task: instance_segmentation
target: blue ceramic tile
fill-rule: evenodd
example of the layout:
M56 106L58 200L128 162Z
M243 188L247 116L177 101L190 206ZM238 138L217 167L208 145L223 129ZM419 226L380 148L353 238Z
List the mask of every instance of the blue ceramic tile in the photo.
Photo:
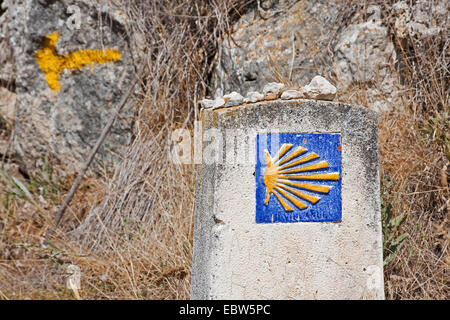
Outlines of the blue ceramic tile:
M269 133L267 134L258 134L256 139L257 155L255 172L256 182L256 223L271 223L341 221L342 216L341 201L341 134L321 134Z

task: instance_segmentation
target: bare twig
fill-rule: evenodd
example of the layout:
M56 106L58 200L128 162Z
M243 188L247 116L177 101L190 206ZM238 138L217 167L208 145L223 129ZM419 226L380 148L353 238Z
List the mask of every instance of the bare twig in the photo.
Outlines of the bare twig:
M97 152L100 147L104 141L109 132L117 117L120 113L126 102L134 89L135 86L140 78L142 72L137 74L129 89L120 101L114 113L105 127L102 132L94 147L92 148L88 157L77 176L69 192L60 207L53 221L52 227L48 230L46 234L45 239L51 234L52 229L56 228L59 224L66 210L77 190L84 175L89 167Z

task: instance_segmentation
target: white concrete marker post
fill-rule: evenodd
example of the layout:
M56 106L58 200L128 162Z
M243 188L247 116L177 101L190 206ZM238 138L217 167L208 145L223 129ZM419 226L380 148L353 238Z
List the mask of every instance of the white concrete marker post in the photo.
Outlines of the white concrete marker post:
M363 107L331 102L300 100L277 100L202 112L203 160L197 174L196 207L191 299L384 299L383 278L382 241L377 143L377 122L375 113Z

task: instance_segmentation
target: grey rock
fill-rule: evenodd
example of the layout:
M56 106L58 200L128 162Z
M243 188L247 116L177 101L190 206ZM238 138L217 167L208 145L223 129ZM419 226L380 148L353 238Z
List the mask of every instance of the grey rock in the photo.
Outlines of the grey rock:
M222 97L218 97L213 101L215 101L213 107L213 109L217 108L224 107L226 102L224 98Z
M225 100L223 97L219 97L213 100L211 99L203 99L200 103L204 109L208 109L210 108L214 109L222 107L226 106L225 105Z
M249 103L247 102L253 103L259 101L264 100L264 95L258 92L254 91L248 91L246 97L244 100L245 103Z
M30 170L38 168L41 160L46 156L63 166L69 171L79 169L90 149L95 143L105 125L112 115L115 106L127 89L135 73L132 57L133 44L128 36L125 18L119 19L118 9L108 1L93 2L84 0L46 1L20 0L15 2L8 7L9 42L13 52L16 72L17 112L14 147L16 151L23 159ZM45 44L45 37L55 32L59 33L56 50L59 55L85 49L96 49L109 48L119 50L122 56L120 61L101 64L94 64L72 72L65 70L60 75L61 90L57 92L51 90L45 79L45 75L36 60L36 54ZM130 142L134 110L126 106L120 118L114 125L96 158L101 165L111 165L114 161L113 153L120 154L122 148ZM66 10L73 4L80 9L80 20L79 28L71 26L67 21L74 16Z
M449 12L448 1L444 0L433 1L433 2L422 0L420 0L415 2L411 5L405 1L399 1L393 7L396 12L396 16L394 26L396 34L399 38L404 39L410 36L420 39L426 39L437 35L438 33L448 31L448 29L444 30L442 26L446 26L448 24Z
M305 96L308 98L320 100L333 100L336 95L336 87L334 86L327 80L321 76L315 76L308 85L303 88Z
M243 101L244 99L242 95L237 92L231 92L231 93L224 96L223 98L225 101L225 107L234 106L240 105Z
M362 82L367 89L366 96L369 109L386 111L399 104L392 101L386 101L380 104L380 100L394 92L404 90L398 80L399 76L394 67L397 61L393 43L385 25L381 22L379 6L368 6L365 16L357 13L350 18L342 13L353 10L343 1L309 0L301 1L291 0L274 1L265 9L257 6L243 15L233 27L233 31L221 44L216 59L217 65L213 72L212 83L213 91L221 92L237 91L244 95L250 91L261 91L266 83L282 80L297 87L307 85L307 80L318 74L334 80L340 94L349 96L353 86L360 88ZM396 24L405 26L405 35L417 29L418 25L407 27L410 20L429 27L429 35L438 30L434 27L446 25L444 17L448 16L448 9L445 5L445 0L429 2L421 11L413 5L403 18L396 14L400 19ZM428 19L420 18L428 11ZM417 1L423 3L427 1Z
M380 84L384 82L389 82L393 76L390 67L395 61L396 55L393 44L389 37L387 27L383 26L381 21L376 17L366 22L351 25L341 32L337 39L337 43L334 48L335 54L333 69L343 89L355 83L365 83L376 82ZM376 6L370 7L376 12L380 9Z
M15 82L15 76L14 61L13 56L12 49L8 40L10 31L10 24L8 23L10 0L7 0L2 3L0 12L4 9L4 13L0 17L0 85L3 86L13 87Z
M305 96L305 94L303 89L295 90L294 89L290 89L284 91L281 96L281 99L286 100L293 99L304 98Z
M206 109L214 107L215 101L216 100L208 99L204 99L200 101L201 106Z
M268 10L251 10L242 16L238 22L234 25L232 34L222 42L216 58L217 66L214 70L212 81L216 92L225 92L236 91L245 96L250 91L257 91L262 92L264 85L270 82L279 82L277 75L292 82L296 86L302 86L307 84L306 79L310 79L317 74L327 75L331 70L332 61L328 53L329 44L339 26L336 20L339 12L343 9L341 4L333 1L317 0L298 1L294 0L278 0L267 6Z

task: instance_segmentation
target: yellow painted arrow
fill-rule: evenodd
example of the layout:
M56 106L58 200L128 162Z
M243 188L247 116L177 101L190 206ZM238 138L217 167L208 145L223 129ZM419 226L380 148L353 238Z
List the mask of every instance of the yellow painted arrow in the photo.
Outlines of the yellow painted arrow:
M58 54L56 50L56 46L59 35L57 32L46 36L45 46L36 52L36 59L40 67L45 74L48 85L52 91L60 91L61 87L59 81L61 72L66 69L72 70L79 70L87 65L100 64L117 61L121 59L121 53L115 49L95 50L89 49L72 52L68 54Z

